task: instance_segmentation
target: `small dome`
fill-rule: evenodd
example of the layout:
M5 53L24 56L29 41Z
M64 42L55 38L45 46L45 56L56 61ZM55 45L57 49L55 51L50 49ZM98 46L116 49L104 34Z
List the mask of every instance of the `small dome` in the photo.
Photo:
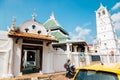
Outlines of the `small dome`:
M36 34L47 35L47 31L44 26L35 20L29 20L20 25L19 30L20 28L20 32L24 32Z

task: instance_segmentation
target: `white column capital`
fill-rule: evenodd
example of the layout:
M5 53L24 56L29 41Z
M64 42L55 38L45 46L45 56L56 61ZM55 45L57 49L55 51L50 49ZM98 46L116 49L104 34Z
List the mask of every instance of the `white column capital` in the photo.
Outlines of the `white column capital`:
M76 45L72 47L74 47L74 52L77 52L77 47L79 46Z
M85 46L85 53L89 52L88 51L88 46Z

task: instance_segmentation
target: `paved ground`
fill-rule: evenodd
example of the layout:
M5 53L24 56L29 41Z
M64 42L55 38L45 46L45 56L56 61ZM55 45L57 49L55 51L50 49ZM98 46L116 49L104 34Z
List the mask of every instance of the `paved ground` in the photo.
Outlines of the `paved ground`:
M45 74L36 73L32 74L28 74L26 75L20 76L13 78L5 78L7 79L3 78L5 79L0 79L1 80L68 80L65 76L65 72L59 72L59 73Z
M69 80L64 76L58 76L52 79L53 80Z

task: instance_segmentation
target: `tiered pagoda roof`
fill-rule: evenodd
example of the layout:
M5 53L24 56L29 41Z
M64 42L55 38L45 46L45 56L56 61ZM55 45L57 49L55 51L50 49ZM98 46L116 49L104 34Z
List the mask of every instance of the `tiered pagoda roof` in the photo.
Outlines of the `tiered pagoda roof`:
M58 22L55 18L54 13L52 13L52 14L48 20L43 24L47 30L51 30L53 32L51 34L56 37L59 41L64 40L71 39L67 36L69 36L68 32L63 29L63 28Z

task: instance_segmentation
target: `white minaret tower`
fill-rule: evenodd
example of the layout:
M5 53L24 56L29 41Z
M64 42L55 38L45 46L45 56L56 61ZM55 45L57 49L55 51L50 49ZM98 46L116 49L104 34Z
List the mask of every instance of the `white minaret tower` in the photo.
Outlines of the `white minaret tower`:
M117 49L118 51L117 46L117 42L115 32L114 26L112 24L111 17L110 19L110 14L106 7L104 7L101 3L100 7L96 12L96 18L97 32L97 41L99 42L98 49L101 54L109 54L110 55L118 52Z

